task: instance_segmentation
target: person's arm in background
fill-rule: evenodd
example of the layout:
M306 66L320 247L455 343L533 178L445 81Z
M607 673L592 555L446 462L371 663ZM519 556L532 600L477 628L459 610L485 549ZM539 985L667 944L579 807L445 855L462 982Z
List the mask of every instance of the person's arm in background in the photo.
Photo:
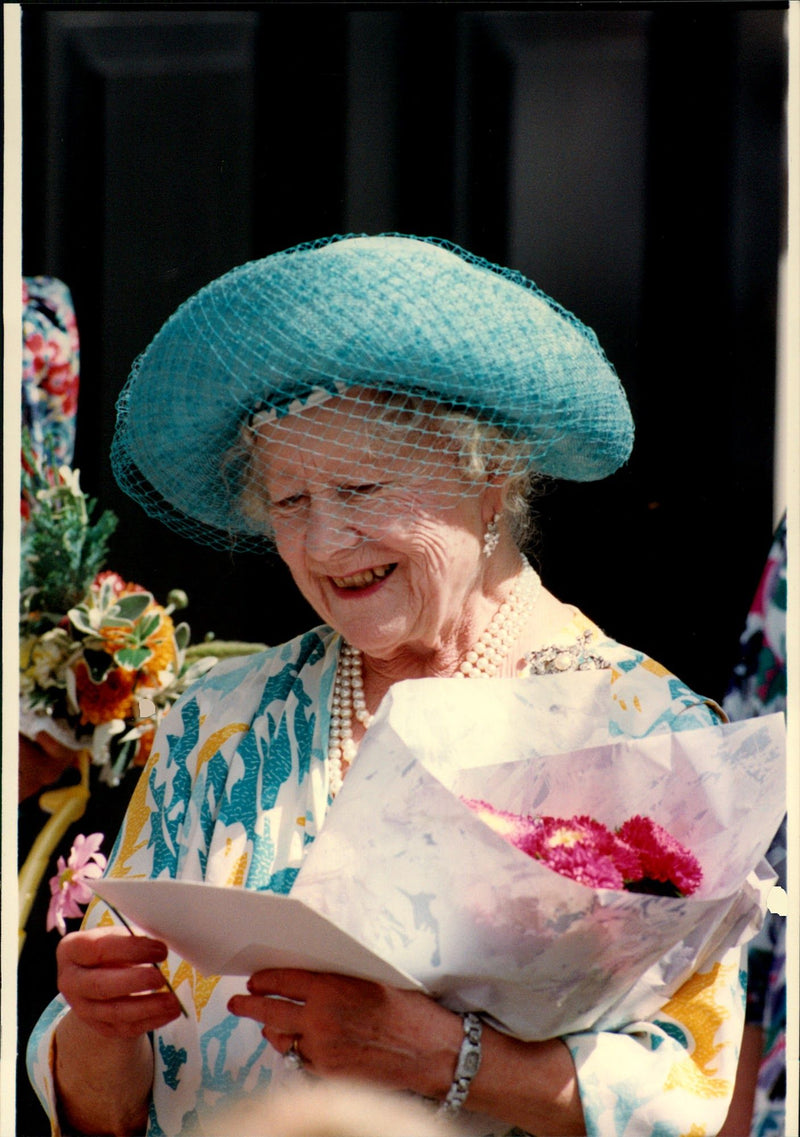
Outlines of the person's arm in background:
M748 1137L751 1128L757 1081L764 1043L764 1030L756 1023L746 1023L744 1030L732 1101L725 1122L719 1132L719 1137Z

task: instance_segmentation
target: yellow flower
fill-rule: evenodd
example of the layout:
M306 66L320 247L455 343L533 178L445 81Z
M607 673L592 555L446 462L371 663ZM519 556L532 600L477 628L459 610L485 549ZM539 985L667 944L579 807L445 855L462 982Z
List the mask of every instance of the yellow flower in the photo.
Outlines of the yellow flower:
M75 645L66 630L61 628L54 628L39 637L34 637L35 642L30 646L28 671L39 686L45 688L54 686L63 687L66 681L66 669Z
M29 635L21 639L19 644L20 656L19 668L20 672L20 692L25 695L32 692L36 685L32 660L33 647L37 641L37 636Z

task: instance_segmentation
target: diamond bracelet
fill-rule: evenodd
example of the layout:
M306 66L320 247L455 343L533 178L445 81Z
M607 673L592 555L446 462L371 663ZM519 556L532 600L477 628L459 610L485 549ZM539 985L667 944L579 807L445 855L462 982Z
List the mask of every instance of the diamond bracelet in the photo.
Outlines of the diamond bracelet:
M482 1056L481 1047L482 1021L476 1014L469 1012L462 1015L464 1036L461 1045L451 1086L446 1097L441 1104L437 1112L445 1117L453 1117L459 1112L466 1101L472 1081L478 1071Z

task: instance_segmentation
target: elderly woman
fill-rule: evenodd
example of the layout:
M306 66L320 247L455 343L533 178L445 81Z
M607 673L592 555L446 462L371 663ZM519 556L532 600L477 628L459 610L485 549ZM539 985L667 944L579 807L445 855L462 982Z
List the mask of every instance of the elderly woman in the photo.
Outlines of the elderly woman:
M592 332L525 279L442 242L394 236L337 238L297 248L230 271L181 306L138 362L120 402L113 461L117 478L147 511L179 531L219 548L276 549L323 624L254 658L220 664L176 704L155 745L110 861L111 875L179 878L288 894L383 697L393 684L404 679L531 677L553 670L606 669L613 692L610 733L629 737L708 726L719 720L714 709L654 662L609 638L579 612L550 593L522 554L532 486L541 475L586 480L608 476L628 458L633 430L624 391ZM525 1043L423 995L335 974L283 970L257 972L248 981L203 977L149 937L130 938L98 903L58 948L60 994L30 1042L29 1067L48 1112L75 1133L205 1133L218 1103L280 1085L297 1065L320 1079L344 1077L433 1099L482 1133L591 1134L711 1133L725 1117L741 1027L740 952L710 960L656 1017L619 1029ZM162 960L188 1016L149 964Z

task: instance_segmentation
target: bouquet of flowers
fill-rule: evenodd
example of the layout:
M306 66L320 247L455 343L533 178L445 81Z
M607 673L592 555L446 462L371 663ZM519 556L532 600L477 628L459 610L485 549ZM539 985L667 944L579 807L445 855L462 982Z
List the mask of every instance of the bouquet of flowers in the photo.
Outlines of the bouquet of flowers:
M389 692L297 877L291 894L458 1011L479 1011L501 1029L530 1041L588 1029L612 1029L648 1016L665 1003L700 965L750 938L761 924L774 877L762 858L785 807L782 716L624 740L607 735L609 683L601 671L471 686L430 679L398 684Z
M116 785L130 766L146 763L158 722L187 686L215 664L221 654L242 654L262 648L260 644L190 644L190 627L172 616L189 602L181 590L172 591L162 606L151 592L111 571L103 571L108 542L118 520L109 510L93 520L96 505L80 488L79 471L35 455L29 439L23 436L20 613L20 730L31 738L44 731L72 750L90 750L104 780Z
M567 819L544 816L520 815L497 809L488 802L474 799L462 799L482 820L516 847L560 874L590 887L618 889L661 896L688 896L696 891L702 881L702 870L694 855L661 826L648 817L634 816L614 831L586 814Z

